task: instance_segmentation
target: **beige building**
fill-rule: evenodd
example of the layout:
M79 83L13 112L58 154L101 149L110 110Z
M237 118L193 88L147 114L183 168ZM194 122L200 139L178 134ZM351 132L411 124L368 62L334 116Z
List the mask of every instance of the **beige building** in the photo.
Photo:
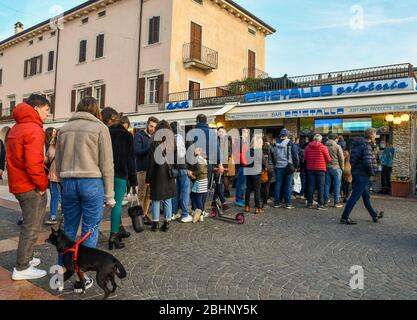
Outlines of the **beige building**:
M80 99L86 95L92 95L100 101L101 107L110 106L127 113L137 112L146 113L164 109L169 96L177 92L186 92L189 99L196 98L201 89L221 86L238 79L263 76L265 68L265 49L266 37L276 31L272 27L230 0L90 0L64 13L60 16L26 29L19 22L15 26L15 35L0 42L0 106L2 127L10 126L10 117L13 107L32 93L45 94L54 104L51 121L64 121L70 117Z

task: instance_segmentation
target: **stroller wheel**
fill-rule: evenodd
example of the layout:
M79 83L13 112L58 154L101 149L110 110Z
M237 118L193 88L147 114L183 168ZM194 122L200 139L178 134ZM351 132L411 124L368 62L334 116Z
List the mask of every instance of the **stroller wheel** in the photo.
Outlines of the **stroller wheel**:
M240 225L245 223L245 217L243 213L238 213L235 218L237 223L240 224Z
M211 213L211 217L216 217L217 215L217 210L214 208L212 208Z

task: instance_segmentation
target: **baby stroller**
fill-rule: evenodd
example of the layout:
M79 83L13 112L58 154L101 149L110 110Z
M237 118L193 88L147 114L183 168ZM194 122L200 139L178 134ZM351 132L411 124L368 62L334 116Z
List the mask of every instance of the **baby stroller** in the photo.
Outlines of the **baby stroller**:
M222 208L222 203L221 205L220 201L218 196L216 200L212 202L211 217L212 217L218 220L226 221L230 222L234 222L240 225L245 223L245 217L243 213L239 213L234 217L229 215L225 215L225 214ZM209 197L214 197L216 186L217 185L219 185L222 181L222 174L218 174L218 175L214 172L212 173L211 182L209 188ZM217 181L214 180L217 178Z

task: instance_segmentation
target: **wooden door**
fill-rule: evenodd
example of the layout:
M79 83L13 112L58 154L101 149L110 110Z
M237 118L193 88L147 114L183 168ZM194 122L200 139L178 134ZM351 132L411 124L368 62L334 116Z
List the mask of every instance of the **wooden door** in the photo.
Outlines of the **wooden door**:
M191 27L190 54L191 59L201 60L202 38L202 27L199 25L193 22L191 22Z
M250 50L248 52L248 78L255 78L256 75L255 74L256 56L256 53Z

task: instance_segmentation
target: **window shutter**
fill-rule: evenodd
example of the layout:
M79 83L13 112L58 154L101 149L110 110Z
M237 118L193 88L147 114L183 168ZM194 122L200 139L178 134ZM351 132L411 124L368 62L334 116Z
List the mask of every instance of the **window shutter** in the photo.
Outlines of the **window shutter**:
M154 22L154 18L151 18L149 24L149 31L148 40L148 44L153 44L153 38Z
M25 60L24 65L24 78L26 78L28 74L28 60Z
M49 53L48 64L48 71L50 71L54 69L54 51L50 51Z
M154 21L153 38L153 43L158 43L159 41L159 37L160 21L160 17L154 17Z
M255 78L256 74L255 76L256 56L256 55L254 51L249 50L248 57L248 78Z
M98 58L103 57L104 53L104 34L101 34L97 36L96 41L96 58Z
M55 110L55 94L52 94L51 97L50 105L51 104L50 110L51 114L53 114L54 116Z
M4 103L0 102L0 117L4 116L3 115L2 108L3 108L3 104Z
M2 85L3 71L4 70L0 69L0 85Z
M37 60L36 58L32 58L31 61L31 70L30 75L32 76L36 74L37 66Z
M105 100L106 90L106 86L104 83L101 87L101 99L100 104L103 109L105 106Z
M41 55L37 58L39 58L39 73L42 73L42 69L43 59L43 55Z
M138 105L143 105L145 102L145 87L146 79L144 78L140 78L138 84Z
M86 60L86 56L87 42L86 40L82 40L80 43L79 61L79 63L87 61Z
M164 98L164 75L159 75L158 77L158 81L157 98L157 103L163 103L165 99Z
M92 87L88 87L83 90L85 90L84 93L85 91L85 96L91 97L92 95Z
M75 112L76 110L76 90L72 90L71 95L71 112Z

